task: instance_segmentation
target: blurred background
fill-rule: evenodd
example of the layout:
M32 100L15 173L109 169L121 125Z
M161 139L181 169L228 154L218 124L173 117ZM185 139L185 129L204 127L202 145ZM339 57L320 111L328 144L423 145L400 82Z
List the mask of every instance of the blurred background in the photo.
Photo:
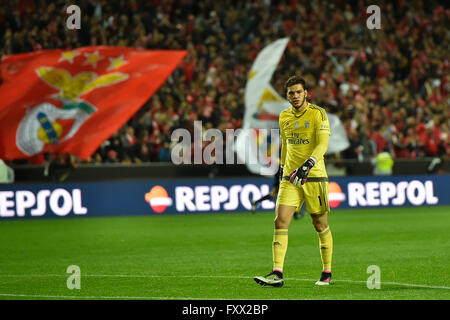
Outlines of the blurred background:
M300 1L251 0L247 1L199 0L0 0L0 299L220 299L449 299L450 275L441 270L449 265L450 151L449 1L369 0ZM251 277L269 270L276 194L274 176L255 173L244 163L174 164L172 152L180 140L171 138L177 129L185 129L193 136L196 121L201 121L203 133L210 128L225 137L228 129L258 128L253 123L276 127L279 113L273 111L284 103L284 82L293 74L306 78L309 101L324 108L335 123L328 152L325 156L329 183L330 224L337 241L333 270L338 282L332 291L315 290L312 280L321 273L316 234L306 218L292 225L289 237L289 290L258 290ZM368 290L367 274L374 265L382 268L383 290ZM82 267L82 291L71 289L68 277L72 266ZM258 71L265 70L269 61L275 66L268 76L269 82L248 90ZM79 8L79 28L69 28L69 20L77 11L66 12L73 4ZM201 136L200 150L208 151L212 142ZM235 149L223 149L224 158L236 159ZM280 58L272 48L264 55L260 53L277 42ZM177 53L170 65L162 62ZM267 59L256 68L257 62L262 55ZM237 155L250 151L244 147ZM301 210L295 218L306 216Z
M245 108L244 95L248 73L259 52L275 40L288 36L290 40L271 80L272 87L283 97L283 85L289 75L302 75L307 81L310 101L337 115L344 127L350 146L341 152L326 155L329 176L375 175L379 153L393 163L389 175L445 173L449 171L448 156L450 152L449 67L448 51L450 35L448 27L450 10L442 1L377 1L381 15L381 29L368 29L366 23L369 15L366 10L372 1L260 1L126 0L117 1L95 0L78 1L2 0L0 8L0 53L3 57L48 49L73 49L90 46L122 46L146 49L187 50L187 54L167 80L120 129L102 143L88 159L83 160L73 155L45 153L4 161L13 172L15 182L52 182L116 179L253 176L244 165L172 165L170 156L173 145L171 134L177 128L192 129L194 120L201 120L204 128L235 129L242 127ZM75 3L81 10L81 29L68 30L66 7Z

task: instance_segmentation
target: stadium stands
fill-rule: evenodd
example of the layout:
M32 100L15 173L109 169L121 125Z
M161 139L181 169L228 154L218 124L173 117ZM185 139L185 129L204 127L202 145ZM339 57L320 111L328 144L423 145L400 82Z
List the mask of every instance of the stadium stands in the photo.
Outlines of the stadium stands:
M65 28L67 1L11 0L2 2L0 9L0 55L8 55L43 49L62 48L68 49L91 45L129 46L152 49L188 49L188 55L168 80L125 126L106 141L87 162L113 162L130 163L170 161L171 132L178 127L189 128L195 120L202 120L206 128L239 128L242 122L244 107L244 90L247 74L255 57L264 46L279 38L287 36L291 39L273 79L273 85L281 94L284 80L292 73L303 75L309 83L310 97L315 103L338 115L344 124L351 144L342 154L343 158L368 160L386 148L397 158L449 157L450 151L450 111L448 107L450 90L448 21L450 10L439 1L418 2L396 1L378 1L382 17L382 29L369 30L366 26L366 1L311 1L299 3L295 1L140 0L120 1L93 0L80 3L82 15L81 29L73 31ZM31 159L32 163L43 163L41 158Z

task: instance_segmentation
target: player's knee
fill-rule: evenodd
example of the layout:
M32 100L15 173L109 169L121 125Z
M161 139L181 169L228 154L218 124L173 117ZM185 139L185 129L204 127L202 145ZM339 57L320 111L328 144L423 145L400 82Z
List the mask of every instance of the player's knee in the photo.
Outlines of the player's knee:
M275 228L278 229L287 229L289 227L289 223L288 219L286 219L278 215L277 215L274 221Z
M328 223L326 221L316 220L314 218L312 222L314 227L317 232L321 232L325 230L328 226Z

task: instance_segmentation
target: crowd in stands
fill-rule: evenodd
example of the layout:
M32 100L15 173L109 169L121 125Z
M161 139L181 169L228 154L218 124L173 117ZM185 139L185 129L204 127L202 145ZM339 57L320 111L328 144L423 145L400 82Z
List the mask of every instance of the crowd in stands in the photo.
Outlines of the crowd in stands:
M310 100L330 112L337 114L345 126L351 146L341 154L343 158L368 160L383 150L388 150L396 158L442 157L450 155L450 95L450 68L448 50L450 39L448 27L450 9L442 1L376 1L381 11L381 29L368 29L366 23L369 14L365 11L372 2L363 0L347 1L291 1L257 0L250 1L188 0L87 0L80 3L82 17L80 30L75 31L65 28L67 1L10 0L0 6L0 55L7 55L43 49L63 48L67 49L96 45L128 46L151 49L186 49L189 53L168 80L138 112L123 127L104 143L87 162L131 163L142 162L170 161L171 134L174 129L192 127L193 121L202 120L205 128L240 128L244 112L244 91L248 73L258 52L272 41L287 36L291 38L272 80L272 85L282 96L284 83L289 76L295 74L303 76L307 80Z

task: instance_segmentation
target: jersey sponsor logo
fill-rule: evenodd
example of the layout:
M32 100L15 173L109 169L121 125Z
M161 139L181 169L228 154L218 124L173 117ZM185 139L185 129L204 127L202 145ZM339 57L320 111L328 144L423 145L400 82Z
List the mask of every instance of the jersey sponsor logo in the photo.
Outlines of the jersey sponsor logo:
M290 138L287 140L289 144L304 144L302 145L308 144L310 143L309 139L295 138Z
M290 138L287 139L287 142L290 144L301 144L306 145L304 144L309 144L310 142L309 138L305 138L301 137L299 133L292 132L290 135Z

